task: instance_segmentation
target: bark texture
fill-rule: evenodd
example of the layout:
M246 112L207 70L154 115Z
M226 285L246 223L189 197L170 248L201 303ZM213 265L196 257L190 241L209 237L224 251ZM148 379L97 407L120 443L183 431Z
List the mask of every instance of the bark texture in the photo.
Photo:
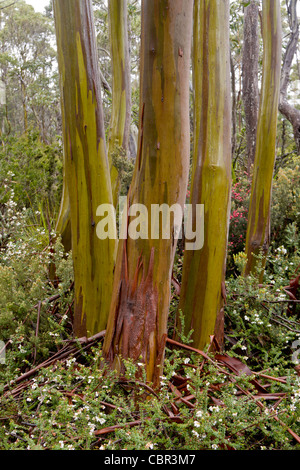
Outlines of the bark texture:
M247 145L246 149L247 153L247 157L248 175L250 175L251 168L254 164L256 143L256 134L258 114L259 102L258 77L259 49L259 8L255 0L252 0L250 4L245 8L244 15L244 35L243 58L242 66L243 88L243 94L242 92L245 116Z
M191 204L204 204L204 244L201 250L193 251L185 251L179 309L183 312L185 320L185 334L194 329L192 337L195 347L202 349L209 343L211 335L215 334L222 343L223 331L222 311L224 292L224 283L230 204L231 174L231 98L229 36L229 0L204 0L194 4L194 32L193 55L194 90L194 147L191 198Z
M72 239L72 250L74 266L75 309L74 316L74 332L76 336L91 335L105 328L111 299L115 244L113 239L100 240L96 233L96 210L101 203L112 204L112 195L110 182L109 167L106 151L98 61L94 28L92 5L90 0L54 0L54 6L61 94L66 186L69 196Z

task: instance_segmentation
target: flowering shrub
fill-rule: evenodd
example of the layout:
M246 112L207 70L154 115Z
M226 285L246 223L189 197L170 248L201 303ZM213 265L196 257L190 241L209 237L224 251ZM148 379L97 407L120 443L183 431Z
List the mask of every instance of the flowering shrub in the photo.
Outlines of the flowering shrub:
M49 353L49 348L53 349L57 341L61 339L62 329L66 319L62 319L60 326L47 312L46 303L40 308L38 335L36 329L38 311L37 304L56 294L62 294L61 307L69 300L64 294L73 277L72 264L70 257L64 254L62 246L59 240L53 245L49 246L49 235L54 236L54 232L50 233L40 224L41 214L25 208L18 210L13 188L7 185L5 197L6 202L0 202L0 331L0 340L8 344L5 367L0 370L0 379L7 377L12 377L20 371L26 364L30 364L33 358L33 352L36 351L36 358L41 358ZM56 273L60 282L57 289L49 278L49 266L54 260L56 267Z
M251 186L246 172L244 172L233 185L231 193L231 209L229 230L228 249L228 267L229 271L233 269L234 265L233 255L244 251L245 245L247 226L248 213L250 198Z

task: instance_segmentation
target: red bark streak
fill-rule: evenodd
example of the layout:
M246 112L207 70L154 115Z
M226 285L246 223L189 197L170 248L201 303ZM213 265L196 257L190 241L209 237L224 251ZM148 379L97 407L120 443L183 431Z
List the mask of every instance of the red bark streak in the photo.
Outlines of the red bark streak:
M115 316L116 320L114 340L110 347L109 356L113 357L117 354L121 355L125 359L129 357L135 361L139 359L146 362L149 351L148 350L149 340L151 333L157 334L157 314L158 294L156 289L153 284L154 248L152 248L150 258L148 270L147 274L144 273L144 261L141 254L138 260L135 273L132 281L128 280L127 263L127 254L126 243L124 243L122 273L119 294L119 302L116 308Z

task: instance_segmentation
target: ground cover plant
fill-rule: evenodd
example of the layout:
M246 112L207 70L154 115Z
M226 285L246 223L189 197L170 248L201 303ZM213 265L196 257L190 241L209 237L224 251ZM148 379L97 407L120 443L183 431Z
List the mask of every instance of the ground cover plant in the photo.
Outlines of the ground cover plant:
M225 312L225 348L221 352L213 341L206 351L198 351L193 348L188 337L182 337L177 341L173 339L175 334L171 311L165 363L160 389L154 389L146 382L142 364L126 361L126 375L119 377L107 369L102 353L103 332L90 338L73 339L72 332L73 283L71 258L64 251L59 239L50 244L48 232L39 225L33 230L28 228L31 213L17 209L12 191L4 206L9 226L15 230L2 246L0 276L1 294L1 335L7 346L5 364L0 364L1 384L1 449L84 449L129 450L216 449L223 450L298 449L300 444L300 371L292 356L299 349L300 331L298 294L297 269L300 262L298 249L289 250L289 244L274 246L270 253L264 284L260 285L255 276L246 278L239 274L229 276L226 281L227 301ZM178 303L178 288L180 277L182 253L178 252L177 262L175 267L171 309L176 310ZM234 256L236 272L243 270L244 257L242 252ZM51 263L56 267L55 278L49 277ZM286 238L280 239L288 242L290 233L287 229Z

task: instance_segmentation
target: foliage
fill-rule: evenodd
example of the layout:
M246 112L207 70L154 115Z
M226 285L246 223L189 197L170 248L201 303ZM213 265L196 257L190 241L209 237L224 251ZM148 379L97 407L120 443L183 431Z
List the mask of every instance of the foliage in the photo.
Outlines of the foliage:
M60 142L54 139L51 144L45 144L41 141L39 133L33 130L19 137L20 136L10 136L2 139L2 145L0 148L0 204L7 201L12 188L14 195L13 199L19 209L31 207L33 211L37 211L42 207L46 208L54 216L58 209L60 201L62 186L62 151Z
M290 367L292 352L291 347L292 343L300 338L299 305L290 303L288 294L285 289L291 279L295 277L295 268L300 261L299 253L289 260L285 259L284 250L279 248L268 256L268 268L265 275L264 285L258 284L256 276L246 276L230 277L227 281L228 297L225 311L226 317L226 339L232 353L244 359L251 368L255 370L269 368L273 370L279 368L283 371L285 367Z
M284 242L288 231L294 227L295 232L298 233L298 243L299 241L300 211L300 156L295 156L291 163L282 168L280 168L273 182L272 208L271 229L274 241L278 246Z
M245 245L247 225L249 204L251 187L247 172L241 172L236 178L236 182L234 182L231 192L231 210L229 232L228 249L227 270L233 269L234 263L233 256L244 250Z
M9 344L6 366L1 368L0 373L1 381L16 375L27 364L32 364L33 359L40 360L48 355L55 345L61 344L60 340L66 336L66 316L59 325L54 316L46 312L52 301L46 301L54 295L61 296L60 309L64 310L69 301L68 289L73 278L72 265L70 257L64 254L62 246L58 238L55 242L55 233L39 223L42 214L25 208L18 210L14 197L14 191L10 188L8 200L2 206L2 211L0 215L1 230L0 237L0 320L1 340ZM56 267L55 279L51 278L51 267L54 263ZM39 326L37 331L37 322Z
M238 375L234 377L213 360L205 364L199 355L168 347L160 389L155 392L146 384L141 364L134 364L130 361L125 361L126 375L120 379L107 369L102 356L101 343L87 350L80 345L76 354L56 363L53 367L46 367L32 377L20 391L12 387L12 394L6 392L1 401L1 449L59 450L174 450L215 450L219 449L254 450L266 449L287 450L300 448L287 431L286 425L299 432L300 414L299 389L299 378L291 368L282 383L275 381L281 370L276 370L272 384L268 390L270 394L281 393L282 399L275 409L268 403L260 410L251 394L256 392L253 383L255 376ZM183 396L193 395L193 406L188 407L184 401L179 400L175 384L180 379ZM174 420L168 411L171 401L177 409ZM242 394L243 389L250 393ZM279 419L284 420L284 427Z
M299 369L292 361L293 345L300 340L299 302L292 300L291 291L299 299L299 285L296 281L300 263L300 213L299 156L295 155L291 126L280 115L278 125L277 158L273 181L271 224L271 242L263 283L259 284L256 275L242 276L245 259L244 249L250 190L249 178L245 172L245 127L241 96L242 24L244 1L231 2L231 50L236 82L237 140L233 159L234 175L227 264L225 319L225 354L251 369L251 376L232 374L216 360L217 356L207 348L208 360L184 347L192 346L189 333L185 336L178 330L182 348L175 348L168 343L160 389L153 391L147 382L141 364L125 361L126 375L120 379L108 370L103 359L101 341L90 346L77 343L75 352L65 358L51 363L51 367L43 366L44 362L73 347L72 334L73 270L71 254L66 254L52 229L60 201L62 182L62 144L56 136L60 131L57 77L53 69L54 53L52 48L53 18L35 14L23 0L1 11L0 50L1 77L7 88L7 106L0 110L2 125L0 156L0 338L6 345L5 365L0 363L0 449L39 449L164 450L256 449L300 450L299 444L287 430L287 426L300 435L300 390ZM128 11L132 77L132 122L139 124L139 86L140 1L128 0ZM107 83L111 85L111 72L106 1L94 0L100 69ZM177 247L168 324L168 337L173 338L178 307L184 251L184 242ZM121 194L126 195L133 171L133 163L117 148L113 158L121 176ZM253 398L257 378L277 399L262 399L262 409ZM103 84L105 120L108 127L111 108L111 95ZM37 366L42 368L18 386L14 381ZM283 1L284 46L289 38ZM20 134L24 129L24 110L27 110L28 133ZM179 312L181 331L184 331L184 316ZM297 73L294 69L291 86L295 88ZM184 401L178 398L178 389L182 392ZM264 375L274 377L270 383Z
M34 126L39 130L44 141L50 141L59 130L59 100L57 76L54 66L55 58L53 21L40 13L36 13L32 7L22 0L17 2L12 2L9 7L2 9L1 14L0 37L0 59L1 79L4 83L6 88L6 116L14 132L20 132L27 131L30 126Z
M117 168L120 181L120 196L126 196L132 179L134 168L134 163L126 154L125 150L121 146L115 145L112 154L112 162L113 166Z

